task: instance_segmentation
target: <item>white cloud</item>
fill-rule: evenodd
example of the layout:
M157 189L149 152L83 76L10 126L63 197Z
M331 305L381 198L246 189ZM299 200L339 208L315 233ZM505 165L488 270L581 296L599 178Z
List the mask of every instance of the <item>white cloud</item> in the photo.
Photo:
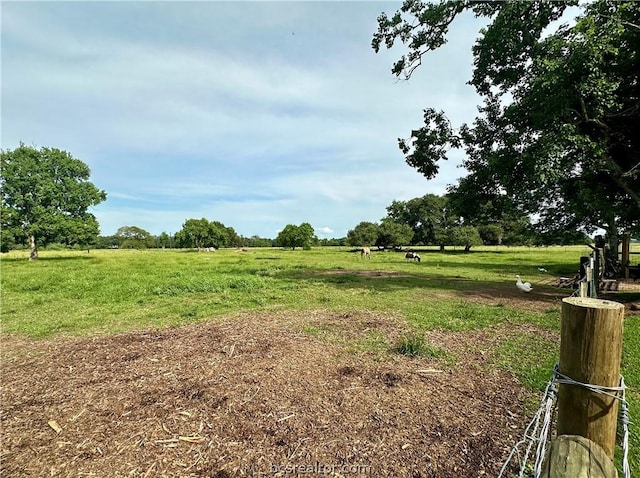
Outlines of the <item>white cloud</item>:
M379 220L393 199L405 200L431 192L440 194L464 172L456 168L462 156L456 153L435 180L428 182L405 164L396 142L421 124L423 107L444 108L454 124L473 118L477 97L465 83L471 76L470 46L480 24L469 17L452 30L450 45L429 56L410 82L397 82L389 71L400 50L374 54L369 45L380 11L392 12L399 6L394 3L272 3L74 2L48 3L12 2L3 4L2 148L14 148L19 142L65 149L91 166L93 183L108 192L108 200L95 209L104 234L111 234L120 226L135 224L154 233L178 231L185 219L204 217L221 221L243 234L268 236L288 223L331 224L331 231L340 237L362 220Z
M334 230L327 226L325 226L323 227L315 228L316 233L318 233L324 235L329 235L334 233Z

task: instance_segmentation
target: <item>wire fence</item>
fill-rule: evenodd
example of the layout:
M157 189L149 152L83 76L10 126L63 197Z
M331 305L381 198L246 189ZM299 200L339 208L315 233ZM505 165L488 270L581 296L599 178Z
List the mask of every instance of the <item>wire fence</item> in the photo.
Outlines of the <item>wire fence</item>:
M515 444L509 454L499 473L497 478L507 478L513 476L511 471L515 467L518 471L517 478L539 478L542 473L550 438L554 415L557 410L557 400L559 384L566 384L583 387L595 393L604 394L619 400L619 408L618 423L621 437L623 478L631 478L631 473L628 461L630 416L628 403L625 394L626 386L621 375L619 387L605 387L576 381L567 376L560 373L558 363L553 368L552 376L546 387L540 405L533 418L525 429L522 439Z

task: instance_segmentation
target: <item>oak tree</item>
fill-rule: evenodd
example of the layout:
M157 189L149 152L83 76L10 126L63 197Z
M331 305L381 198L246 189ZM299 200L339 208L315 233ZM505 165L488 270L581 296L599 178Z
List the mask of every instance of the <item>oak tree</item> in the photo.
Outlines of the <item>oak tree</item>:
M275 241L278 246L283 247L290 248L294 251L296 247L301 247L304 249L310 249L313 243L317 241L314 229L310 224L305 222L298 226L291 224L286 225L279 233Z
M370 246L375 244L378 238L379 232L379 225L375 223L367 221L362 221L351 230L348 231L347 236L348 243L352 246Z
M409 225L399 223L385 216L381 221L378 231L378 237L375 244L380 248L397 247L411 244L414 234L413 230Z
M465 148L466 156L463 165L469 174L449 192L469 198L467 215L480 214L488 203L496 203L496 213L503 212L504 199L508 198L508 208L535 219L540 231L606 230L613 250L617 250L617 238L621 232L638 232L640 228L640 126L640 14L639 2L597 0L584 4L572 25L563 24L551 31L552 23L562 17L568 7L577 5L578 1L489 1L453 0L428 3L417 0L405 0L400 10L391 16L381 13L372 43L375 52L384 46L391 48L397 40L405 44L407 51L393 66L392 73L408 80L421 65L425 55L443 45L450 26L464 11L488 19L473 47L474 69L470 82L483 99L479 114L471 124L452 125L444 112L431 107L424 109L424 125L411 132L410 138L398 140L408 163L428 178L433 178L452 148Z
M446 228L452 225L448 217L449 204L447 196L440 196L433 194L428 194L422 197L411 199L407 201L399 201L395 200L387 208L387 216L396 222L410 226L414 232L413 243L426 245L437 244L436 235L437 228Z
M118 229L115 235L121 248L130 249L146 249L155 245L155 240L151 233L137 226L123 226Z
M2 192L1 217L3 234L7 233L17 241L29 242L30 250L29 260L38 259L38 246L43 246L54 241L85 244L93 242L99 234L99 224L94 215L88 212L88 207L97 205L106 199L106 194L89 181L90 169L85 163L71 156L68 152L53 148L43 147L39 149L21 144L17 149L0 151L0 187Z

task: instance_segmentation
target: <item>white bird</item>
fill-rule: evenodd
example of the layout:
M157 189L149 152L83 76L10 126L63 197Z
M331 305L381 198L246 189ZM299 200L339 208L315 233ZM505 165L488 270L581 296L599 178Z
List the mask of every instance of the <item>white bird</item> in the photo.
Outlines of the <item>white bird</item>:
M539 267L538 269L539 271L544 273L548 272L545 268Z
M516 275L516 286L521 290L525 292L529 292L533 289L532 288L531 284L528 282L523 283L519 275Z

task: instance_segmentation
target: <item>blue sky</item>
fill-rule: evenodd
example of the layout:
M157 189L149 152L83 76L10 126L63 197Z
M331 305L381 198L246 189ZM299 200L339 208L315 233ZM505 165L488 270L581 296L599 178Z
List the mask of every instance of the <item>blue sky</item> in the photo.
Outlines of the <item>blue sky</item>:
M155 234L177 232L188 218L205 218L222 222L244 236L274 237L287 224L311 223L319 237L342 237L361 221L380 221L393 200L406 200L429 193L441 194L465 172L458 167L462 153L455 153L431 182L405 163L396 141L420 125L423 107L443 108L454 124L473 120L479 100L468 84L472 69L471 47L482 23L468 14L453 24L447 45L429 56L410 81L399 81L389 72L393 62L405 51L400 47L375 54L370 45L380 12L395 13L402 2L169 2L165 1L113 2L33 2L1 1L1 148L12 149L23 144L61 148L91 166L91 182L108 193L108 200L91 210L100 222L102 235L114 234L120 226L135 225Z

